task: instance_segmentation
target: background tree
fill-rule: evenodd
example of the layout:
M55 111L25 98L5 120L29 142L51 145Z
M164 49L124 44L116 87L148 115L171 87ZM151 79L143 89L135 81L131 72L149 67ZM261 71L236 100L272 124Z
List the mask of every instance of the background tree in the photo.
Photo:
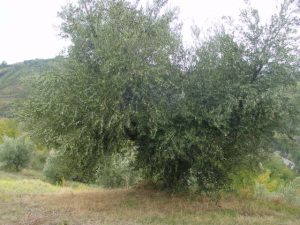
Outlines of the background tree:
M33 144L25 138L24 137L12 138L8 137L4 137L4 140L2 144L0 144L0 167L8 170L19 171L24 168L29 164L30 160L30 155L32 152L34 148Z
M0 66L2 67L6 67L8 65L6 61L2 61L1 65Z

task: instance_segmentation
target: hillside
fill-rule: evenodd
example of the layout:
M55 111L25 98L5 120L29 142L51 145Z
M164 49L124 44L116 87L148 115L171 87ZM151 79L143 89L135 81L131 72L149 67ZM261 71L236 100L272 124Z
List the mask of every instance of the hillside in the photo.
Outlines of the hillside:
M42 74L40 75L47 73L50 69L55 59L36 59L34 60L28 60L21 63L14 64L10 65L0 66L0 117L11 117L10 109L11 109L14 102L23 98L26 96L26 91L22 85L22 81L28 77L33 75Z

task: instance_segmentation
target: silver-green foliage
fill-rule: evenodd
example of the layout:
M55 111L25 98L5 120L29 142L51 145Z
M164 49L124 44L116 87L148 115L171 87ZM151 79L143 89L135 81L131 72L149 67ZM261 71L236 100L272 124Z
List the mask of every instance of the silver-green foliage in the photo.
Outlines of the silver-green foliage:
M204 191L217 190L230 182L229 174L242 165L255 165L268 149L269 144L275 132L286 133L291 131L291 124L297 113L290 100L290 94L299 79L299 56L294 31L299 22L299 11L294 1L286 0L282 5L280 12L273 16L269 24L263 25L259 18L258 12L250 8L241 13L241 23L234 27L221 26L205 40L200 40L194 48L186 50L182 47L180 28L176 23L176 12L163 9L167 1L155 0L153 4L143 8L123 0L81 0L76 4L68 4L60 14L62 21L62 35L70 39L72 44L68 52L68 57L48 76L36 79L30 98L25 103L19 119L25 122L30 133L48 146L56 149L62 154L77 162L76 165L83 171L82 176L95 180L97 172L105 160L119 154L121 149L130 149L127 143L133 143L136 147L135 168L143 170L145 176L155 180L166 188L187 187L191 181L196 182L199 188Z
M47 159L44 165L43 172L44 175L46 179L52 183L57 184L61 184L66 180L71 180L81 182L90 182L90 181L95 179L95 174L91 174L89 169L84 168L80 163L80 160L72 155L65 153L61 151L53 150L51 150Z
M30 160L30 156L34 148L34 145L24 137L12 138L8 137L4 137L3 142L0 146L0 165L3 169L19 171L24 168L29 164Z
M43 173L47 180L51 182L51 183L60 184L66 179L70 179L71 178L71 174L72 168L69 167L69 163L68 162L62 155L57 152L52 150L53 151L50 151L49 155L46 161L43 169Z
M136 156L136 149L132 146L122 150L118 153L116 153L105 159L99 166L97 173L97 178L96 182L100 185L107 187L128 187L138 183L137 182L141 181L141 173L135 170L134 165L135 160Z
M69 5L62 11L61 16L63 20L62 31L73 43L69 50L69 56L51 75L38 78L34 82L31 96L26 103L21 116L21 120L25 120L32 135L38 138L49 147L52 147L70 155L78 160L78 165L84 170L90 170L85 175L95 174L103 159L125 147L129 140L124 133L124 127L129 123L130 115L137 113L142 109L150 109L151 117L148 124L153 123L159 118L160 113L156 105L164 95L163 90L175 85L167 78L177 74L172 74L173 69L170 59L180 42L176 29L171 29L170 24L174 17L174 12L160 13L162 2L158 1L147 9L138 9L126 1L79 1L77 5Z

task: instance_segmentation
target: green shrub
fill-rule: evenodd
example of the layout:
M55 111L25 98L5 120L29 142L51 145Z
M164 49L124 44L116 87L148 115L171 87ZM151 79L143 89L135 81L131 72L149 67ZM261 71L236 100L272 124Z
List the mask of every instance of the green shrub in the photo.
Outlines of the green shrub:
M20 131L17 126L17 125L13 120L5 119L0 119L0 143L4 142L3 141L4 136L12 137L15 138L20 135Z
M4 137L3 142L0 146L0 164L2 168L9 170L19 171L27 166L30 160L30 156L34 147L32 143L25 138L23 137L18 138L14 138Z
M283 162L280 156L274 155L270 157L270 158L264 165L264 172L259 175L256 180L259 184L265 186L266 189L271 192L277 191L282 187L286 185L293 180L296 176L295 172L287 167Z
M48 181L52 182L50 183L62 184L64 180L70 178L71 174L71 169L69 165L68 161L66 161L62 154L61 154L56 151L52 150L49 155L47 159L43 169L43 173Z
M84 183L90 183L95 181L95 177L88 173L87 170L88 165L81 163L78 159L76 155L70 155L70 152L67 152L55 150L51 150L45 164L44 163L43 173L47 180L55 184L63 184L64 180L76 181Z
M295 171L296 171L300 172L300 150L299 152L300 144L300 137L298 133L297 136L294 136L293 139L290 138L285 135L282 135L276 134L275 139L273 143L273 149L279 152L280 152L281 155L289 159L295 163ZM298 90L297 93L299 92Z
M299 207L300 203L300 197L299 193L300 187L300 177L296 177L294 180L286 184L281 186L278 190L279 191L272 191L274 192L269 191L267 187L265 185L257 183L255 191L255 194L257 198L262 199L274 200L279 199L283 201L285 201L291 204L298 205Z
M299 194L300 188L300 177L296 177L295 179L284 186L280 188L281 189L277 192L280 193L284 196L284 199L288 202L296 205L300 205L300 192Z
M276 192L273 192L269 191L265 185L258 183L257 183L255 187L255 197L259 198L260 199L274 200L275 199L282 199L283 201L283 197L280 193Z
M257 177L257 172L255 172L251 170L245 168L241 168L241 169L236 171L230 176L231 180L232 180L230 189L238 194L243 196L246 197L251 197L254 195L256 183L255 180Z
M265 168L269 169L271 171L270 178L273 179L277 178L278 179L286 183L291 181L296 177L295 172L286 166L280 156L274 155L268 160L269 161L265 164Z
M40 171L43 170L45 164L47 159L48 153L49 152L45 151L36 150L32 153L29 165L30 170L31 169Z
M127 187L134 184L140 180L141 176L139 172L134 170L133 165L135 158L135 153L134 149L121 153L115 154L110 157L108 157L102 165L100 165L97 171L97 183L106 187Z

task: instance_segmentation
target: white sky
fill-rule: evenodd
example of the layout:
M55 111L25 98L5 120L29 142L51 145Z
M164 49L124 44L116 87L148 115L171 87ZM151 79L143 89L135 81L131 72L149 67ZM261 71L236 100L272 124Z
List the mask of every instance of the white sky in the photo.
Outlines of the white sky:
M67 46L67 42L61 39L58 35L59 31L58 27L60 22L57 17L57 13L68 0L0 0L0 62L4 60L9 63L19 62L30 59L41 58L51 58L57 55ZM190 26L196 24L202 27L206 27L215 20L224 16L229 16L236 17L239 13L239 9L243 8L244 4L244 0L169 0L170 6L178 6L180 9L180 19L184 24L183 31L185 39L189 39L190 33ZM257 8L263 17L268 17L274 12L279 0L251 0L252 5Z

